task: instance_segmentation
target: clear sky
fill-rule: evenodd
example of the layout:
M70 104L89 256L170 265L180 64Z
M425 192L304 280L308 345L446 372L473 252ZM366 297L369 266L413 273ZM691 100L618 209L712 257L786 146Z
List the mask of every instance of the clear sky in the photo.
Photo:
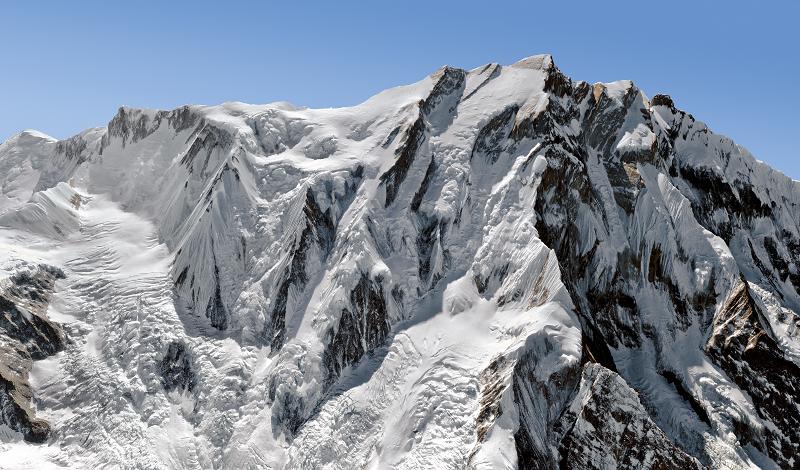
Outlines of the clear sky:
M384 88L414 82L445 64L469 69L492 61L506 64L537 53L552 53L557 65L573 79L592 82L631 79L648 95L670 93L678 105L795 179L800 179L800 25L800 1L716 2L702 0L646 2L578 1L521 2L496 0L472 1L290 1L276 2L80 1L30 1L4 2L0 7L0 142L23 129L34 128L62 139L86 128L105 125L120 105L171 109L182 104L213 104L233 100L256 103L284 100L311 107L352 106Z

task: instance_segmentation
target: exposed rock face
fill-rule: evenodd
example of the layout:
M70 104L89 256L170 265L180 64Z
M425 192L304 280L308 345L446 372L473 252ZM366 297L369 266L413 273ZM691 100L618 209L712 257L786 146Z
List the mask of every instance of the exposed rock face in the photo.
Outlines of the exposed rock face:
M122 108L105 129L94 129L62 142L28 131L0 145L0 235L2 268L0 387L3 423L32 441L51 440L47 451L28 454L88 469L124 461L134 468L571 468L795 468L800 447L800 184L756 161L746 150L715 134L663 94L649 99L631 82L575 83L555 66L551 56L535 56L507 66L491 64L468 71L446 66L414 85L388 90L353 108L312 110L286 104L189 106L167 112ZM43 261L63 267L68 276L55 304L72 341L44 314L59 271L44 267L19 271L18 265ZM29 376L32 361L47 357L47 366ZM35 418L34 409L47 414L50 425ZM0 452L22 444L1 442Z
M183 343L175 341L170 343L164 357L159 365L159 371L162 378L164 389L169 392L175 390L192 392L197 384L197 378L194 372L192 363L191 354Z
M744 431L741 438L746 443L754 446L771 457L784 468L794 467L800 441L800 410L796 405L800 397L800 369L797 364L785 356L780 346L776 343L775 336L765 315L754 298L747 283L744 279L731 293L715 318L712 333L706 346L707 353L741 388L747 390L759 416L767 424L764 428L756 427L751 423L737 423Z
M669 95L659 94L655 94L650 101L651 106L665 106L673 110L675 107L671 97Z
M291 258L284 279L280 285L276 302L270 317L270 323L267 328L267 334L271 337L270 344L273 350L278 350L283 346L285 335L285 319L290 289L302 290L308 281L306 270L306 257L313 247L319 247L321 256L326 257L332 247L335 235L334 222L331 218L330 211L323 213L316 201L313 193L309 189L306 193L305 204L303 208L303 215L305 219L305 225L296 245L290 248L289 254Z
M383 288L383 279L379 277L372 281L367 275L363 275L351 293L351 301L352 311L346 308L342 311L339 325L331 333L330 346L323 361L328 371L329 380L335 381L345 367L357 364L366 352L374 350L381 345L388 333L390 324L387 313L386 298Z
M30 402L32 395L28 381L28 376L34 360L43 359L63 349L65 345L65 335L60 326L47 318L46 311L57 279L64 279L64 273L60 269L46 265L40 265L34 269L18 271L8 279L8 285L0 291L0 424L4 424L14 431L21 433L26 441L39 443L45 441L50 433L50 426L46 421L36 418Z
M697 469L702 468L698 461L677 447L651 419L639 400L635 391L629 387L621 377L599 365L589 364L583 370L579 389L569 408L564 415L560 424L564 432L559 448L560 456L559 468L608 468L631 469L647 468L670 469ZM532 462L530 468L536 468L536 463Z

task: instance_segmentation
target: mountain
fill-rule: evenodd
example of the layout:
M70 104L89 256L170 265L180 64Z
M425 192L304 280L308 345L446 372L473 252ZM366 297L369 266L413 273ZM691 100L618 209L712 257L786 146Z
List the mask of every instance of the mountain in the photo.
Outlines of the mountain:
M645 96L632 82L574 83L546 56L535 56L507 66L491 64L468 71L446 66L415 84L388 90L351 109L305 109L287 104L188 106L169 111L121 108L105 128L91 129L62 142L28 130L0 145L0 460L8 468L276 469L549 468L797 468L800 445L800 184L754 159L747 151L680 109L665 95Z

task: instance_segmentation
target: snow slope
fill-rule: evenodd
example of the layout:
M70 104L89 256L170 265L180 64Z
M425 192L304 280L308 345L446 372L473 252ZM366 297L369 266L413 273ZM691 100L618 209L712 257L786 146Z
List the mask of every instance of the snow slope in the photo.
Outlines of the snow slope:
M468 71L446 66L416 84L388 90L351 109L305 109L287 104L188 106L169 111L121 108L106 128L90 130L62 142L28 130L0 145L0 245L0 306L32 323L12 280L40 265L60 268L64 274L40 308L67 338L46 357L29 358L34 339L0 322L0 359L15 373L0 371L0 396L16 394L16 408L1 400L0 461L10 468L701 468L794 467L800 441L800 344L797 333L800 292L800 184L774 171L658 94L650 100L629 81L600 84L574 83L557 69L550 56L535 56L508 66L491 64ZM35 418L50 424L42 443L30 442Z

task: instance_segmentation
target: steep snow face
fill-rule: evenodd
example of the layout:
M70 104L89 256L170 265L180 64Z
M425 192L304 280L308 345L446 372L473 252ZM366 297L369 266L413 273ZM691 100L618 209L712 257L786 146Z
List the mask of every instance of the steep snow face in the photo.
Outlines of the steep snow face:
M37 131L25 131L0 144L0 155L4 156L0 162L0 213L19 206L28 201L35 192L45 190L67 179L91 154L90 143L96 141L103 133L105 129L90 129L67 140L59 141Z
M90 130L63 142L29 131L0 144L0 274L11 287L23 272L64 272L46 282L34 310L21 295L6 296L0 307L31 324L49 325L56 334L47 354L32 357L42 328L6 328L1 331L0 458L16 467L245 468L601 468L795 467L799 443L800 184L766 167L728 139L715 135L662 94L648 99L630 82L572 83L547 56L535 56L508 66L492 64L469 71L445 67L415 84L386 91L353 108L312 110L281 103L259 106L236 103L162 111L121 108L106 128Z

